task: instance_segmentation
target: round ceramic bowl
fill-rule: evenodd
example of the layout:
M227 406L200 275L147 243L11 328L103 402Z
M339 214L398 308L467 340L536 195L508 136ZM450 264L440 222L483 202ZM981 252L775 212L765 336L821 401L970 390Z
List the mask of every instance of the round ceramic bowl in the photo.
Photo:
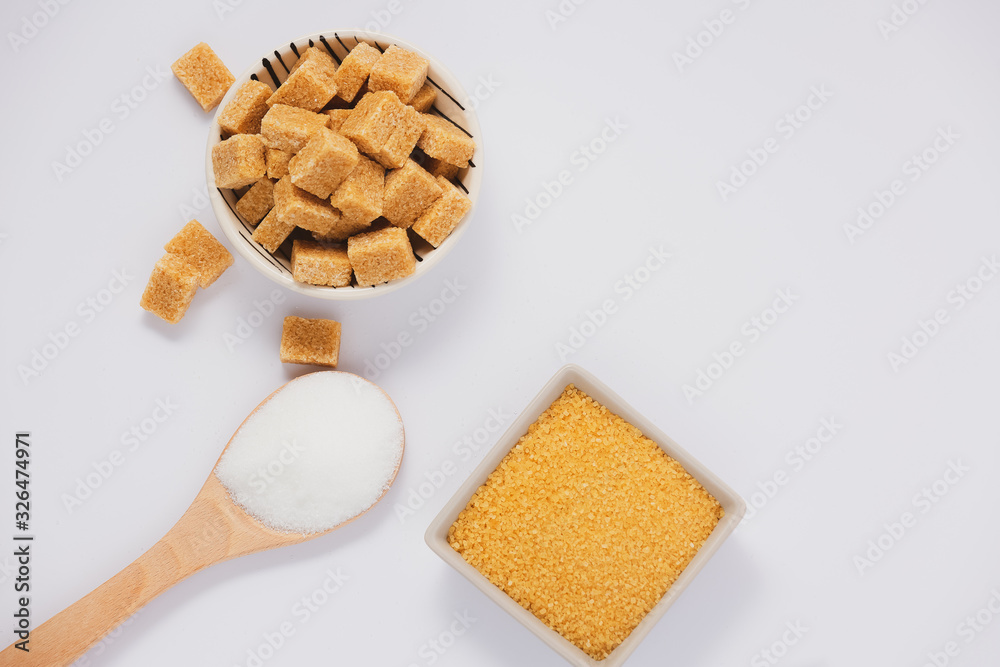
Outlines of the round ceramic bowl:
M259 63L249 68L239 76L219 105L210 130L206 154L206 167L208 187L214 212L224 232L239 254L258 271L275 282L293 291L320 298L335 300L357 300L387 293L415 281L428 272L453 249L470 223L480 191L482 168L482 145L481 132L476 112L469 103L469 98L454 75L432 56L413 44L386 34L355 30L338 30L306 35L265 54ZM408 277L369 287L360 287L355 284L345 287L315 286L293 281L287 241L273 255L252 239L253 226L240 218L235 209L236 202L248 188L234 190L217 188L211 158L212 148L225 138L218 124L218 116L248 79L255 78L275 88L282 83L301 52L310 46L324 48L339 64L354 45L362 41L382 50L393 44L418 54L429 62L428 82L439 90L431 112L447 118L472 137L476 143L476 150L469 167L459 172L455 182L465 191L473 206L444 242L437 249L411 233L417 264L415 272Z

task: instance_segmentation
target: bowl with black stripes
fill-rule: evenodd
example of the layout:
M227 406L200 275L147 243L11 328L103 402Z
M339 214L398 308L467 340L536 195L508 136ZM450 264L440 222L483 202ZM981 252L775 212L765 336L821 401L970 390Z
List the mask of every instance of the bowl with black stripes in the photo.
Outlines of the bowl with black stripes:
M258 271L277 283L293 291L320 298L338 300L362 299L390 292L416 280L429 271L454 248L467 228L474 214L481 184L482 162L482 137L477 115L457 78L438 60L416 45L386 34L355 30L335 30L303 36L270 51L238 77L219 105L210 130L206 156L208 188L213 209L221 227L239 255ZM476 141L476 150L468 168L461 170L452 182L467 194L473 206L448 237L436 249L410 230L409 236L417 262L416 271L407 277L372 286L359 287L354 279L348 287L317 286L293 281L290 258L292 242L295 238L312 238L308 232L298 229L272 254L252 239L254 226L237 214L236 203L249 188L224 189L216 188L211 156L213 146L228 137L219 127L218 116L247 80L256 79L276 89L287 77L291 68L302 52L310 46L322 47L338 65L358 42L365 42L381 51L393 44L419 55L429 61L428 83L437 89L437 98L429 112L444 117ZM422 158L418 148L413 156L419 163Z

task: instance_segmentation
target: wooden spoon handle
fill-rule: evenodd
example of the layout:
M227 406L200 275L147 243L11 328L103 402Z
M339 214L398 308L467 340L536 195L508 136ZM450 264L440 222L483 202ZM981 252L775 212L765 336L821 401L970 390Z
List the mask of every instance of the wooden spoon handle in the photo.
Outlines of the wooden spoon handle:
M247 554L304 541L313 536L274 531L258 523L230 500L222 484L213 472L209 477L191 506L164 537L134 562L83 598L30 632L29 653L16 648L16 643L0 652L0 664L4 667L63 667L70 664L105 635L158 595L189 576L213 564Z
M131 564L84 597L30 632L27 652L17 648L15 643L0 653L0 664L21 667L58 667L68 665L82 655L100 639L155 597L194 572L178 555L165 537Z

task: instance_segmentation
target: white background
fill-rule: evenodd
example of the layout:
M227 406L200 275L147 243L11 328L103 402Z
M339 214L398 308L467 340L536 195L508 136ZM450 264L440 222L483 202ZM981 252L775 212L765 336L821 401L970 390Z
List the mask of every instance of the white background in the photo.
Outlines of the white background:
M452 445L482 428L492 408L515 415L564 361L556 350L604 299L614 299L618 311L576 351L565 357L593 371L747 498L781 470L789 479L729 541L631 658L629 665L755 665L791 621L809 629L779 662L791 666L922 665L952 639L961 652L948 663L974 667L1000 658L1000 618L969 638L956 627L1000 590L998 397L1000 279L989 282L960 309L953 290L999 252L997 176L1000 47L995 36L1000 7L985 0L927 3L887 38L878 26L893 15L892 1L653 3L589 1L553 28L545 15L557 2L466 3L413 0L345 3L244 1L225 13L210 1L68 3L35 34L23 24L41 10L34 0L3 2L3 141L0 263L4 278L3 462L0 543L13 535L12 440L16 429L32 431L33 618L38 624L94 588L150 547L186 509L240 420L275 387L311 368L280 365L277 352L283 315L335 318L344 324L340 369L361 372L402 331L415 340L377 378L405 417L408 450L396 486L365 519L320 540L215 566L168 591L87 657L94 665L245 665L264 637L289 620L296 631L265 665L560 665L559 658L432 554L422 541L425 527L482 454L463 462ZM157 82L131 110L120 100L201 40L209 43L236 75L282 42L319 30L379 25L387 32L418 44L450 66L471 95L479 86L486 178L472 225L454 252L417 284L367 302L336 304L287 293L271 317L231 351L225 340L277 288L239 259L213 287L198 294L182 323L170 326L138 308L139 296L164 243L192 216L224 238L202 195L208 115L171 76ZM725 202L716 185L771 136L780 148ZM897 178L907 189L873 226L850 242L844 228ZM459 471L403 522L395 507L448 460ZM673 256L630 300L614 286L660 245ZM747 349L703 394L689 402L683 391L735 340ZM573 182L520 233L512 220L565 168ZM673 57L726 8L735 20L681 71ZM350 579L306 623L292 609L338 568ZM18 370L71 322L81 330L37 376L23 380ZM894 370L889 358L940 308L948 319L909 362ZM813 436L825 417L844 426L800 471L784 457ZM793 292L795 304L753 342L740 329L770 305L779 289ZM152 415L158 398L179 406L139 448L129 452L121 435ZM71 512L64 499L116 449L125 461ZM855 562L907 510L917 521L871 568ZM932 145L940 127L960 136L916 182L903 164ZM115 129L60 181L54 169L105 118ZM912 498L942 477L952 460L970 468L925 514ZM775 124L806 102L814 85L833 94L790 138ZM11 642L12 560L1 556L0 641ZM616 118L628 127L583 171L578 152ZM466 286L460 298L423 330L419 308L432 306L448 279ZM116 269L132 279L93 319L78 304L100 296ZM441 655L429 646L463 611L477 621ZM34 35L13 46L9 34Z

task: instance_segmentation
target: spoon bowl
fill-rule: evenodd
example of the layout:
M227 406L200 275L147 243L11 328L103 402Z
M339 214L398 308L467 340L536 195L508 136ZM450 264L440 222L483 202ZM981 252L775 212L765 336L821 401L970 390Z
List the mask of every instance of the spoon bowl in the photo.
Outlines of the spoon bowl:
M30 667L53 667L69 665L109 632L127 619L152 599L186 578L214 564L241 556L307 541L331 532L353 521L371 509L386 493L398 474L406 438L400 442L400 456L386 484L373 503L358 514L325 530L308 534L275 530L256 519L235 502L216 473L218 462L192 503L173 527L155 544L132 563L81 599L30 632L29 652L21 651L13 644L0 652L0 664ZM291 384L307 376L302 376L284 384L262 401L241 424L220 455L220 461L247 421ZM339 371L323 371L312 375L336 373L352 377L352 381L370 383L363 378ZM390 398L386 396L401 424L401 418Z

